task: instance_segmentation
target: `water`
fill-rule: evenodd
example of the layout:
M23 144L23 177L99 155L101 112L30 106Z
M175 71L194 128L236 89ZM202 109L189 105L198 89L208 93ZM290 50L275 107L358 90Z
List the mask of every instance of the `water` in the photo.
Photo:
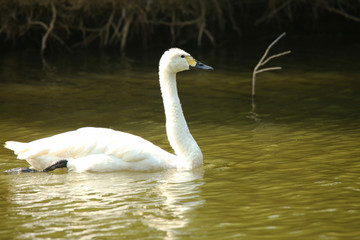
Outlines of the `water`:
M334 51L302 48L275 62L284 67L283 71L264 73L258 76L255 114L251 112L251 70L262 52L246 53L239 58L241 51L204 53L193 51L193 56L216 68L213 73L189 72L178 74L178 84L183 108L192 133L202 149L204 156L204 167L186 172L167 171L154 173L115 172L111 173L68 173L64 171L34 174L0 174L0 239L7 239L360 239L360 144L360 94L359 74L356 52L349 48ZM49 67L31 54L6 54L0 60L0 133L0 143L8 140L29 141L85 126L109 127L139 135L170 151L164 129L164 118L157 77L157 61L162 53L154 52L145 55L131 54L127 57L119 57L107 54L80 53L73 56L59 56L49 60ZM0 148L0 170L27 166L27 163L16 159L10 151Z

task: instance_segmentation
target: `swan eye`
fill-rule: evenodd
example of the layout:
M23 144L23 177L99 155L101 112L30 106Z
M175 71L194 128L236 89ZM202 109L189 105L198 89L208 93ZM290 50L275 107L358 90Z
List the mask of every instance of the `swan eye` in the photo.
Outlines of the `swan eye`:
M181 55L181 58L185 58L185 56L183 55Z

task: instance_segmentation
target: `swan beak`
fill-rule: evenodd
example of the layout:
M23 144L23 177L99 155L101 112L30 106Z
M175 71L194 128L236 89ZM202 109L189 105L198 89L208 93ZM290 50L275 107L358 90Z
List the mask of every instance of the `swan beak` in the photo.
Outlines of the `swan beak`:
M198 61L197 60L190 56L185 56L186 59L189 64L189 69L196 69L210 71L214 70L214 68L210 66L204 64Z

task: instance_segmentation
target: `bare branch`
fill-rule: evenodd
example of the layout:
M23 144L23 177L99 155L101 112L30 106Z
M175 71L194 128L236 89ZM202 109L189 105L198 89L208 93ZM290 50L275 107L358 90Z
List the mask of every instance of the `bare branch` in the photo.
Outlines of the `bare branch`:
M286 33L285 32L283 33L278 37L269 45L264 54L260 60L258 64L260 67L261 65L261 64L264 60L266 57L272 46L282 38Z
M122 35L120 49L122 52L125 48L126 42L129 30L131 24L133 19L133 15L132 14L126 18L124 25L122 29Z
M272 59L291 53L291 51L287 51L277 54L271 56L267 58L266 58L272 46L280 40L286 33L285 32L282 34L273 41L267 48L265 52L258 63L255 67L253 71L252 84L252 95L254 98L255 94L256 74L267 71L275 70L279 70L282 68L280 67L273 67L261 69L259 71L259 68L268 62Z
M193 20L182 21L170 22L169 22L161 20L152 21L154 20L149 21L145 21L145 23L154 24L164 25L169 26L177 26L181 27L185 26L192 25L199 23L202 21L201 17Z
M255 25L257 25L266 20L266 19L270 19L271 18L281 10L289 5L290 5L290 3L294 0L287 0L287 1L282 3L279 7L274 9L267 15L259 19L255 22Z
M38 25L42 26L45 30L48 30L48 27L44 22L40 21L34 21L30 19L28 19L28 23L32 25Z
M204 33L206 34L206 37L207 35L213 46L215 46L216 45L215 40L211 33L209 33L211 32L206 29L204 29Z
M270 60L274 58L275 58L288 54L292 52L289 50L278 54L273 55L269 57L264 61L261 63L261 67L262 66L268 62Z
M47 30L42 39L41 54L42 55L43 55L46 47L46 42L50 34L54 28L54 26L56 19L56 8L54 2L51 2L52 13L53 13L52 19Z
M283 68L281 67L269 67L271 68L266 68L256 71L255 74L256 74L267 71L276 70L280 70Z
M110 35L111 26L113 22L114 17L116 12L116 8L113 8L112 12L107 22L103 28L102 31L103 31L105 36L104 35L104 39L101 42L102 45L105 46L108 44Z
M325 7L328 11L333 12L337 14L341 15L348 19L358 22L360 22L360 18L357 17L349 14L343 11L330 7L327 4Z

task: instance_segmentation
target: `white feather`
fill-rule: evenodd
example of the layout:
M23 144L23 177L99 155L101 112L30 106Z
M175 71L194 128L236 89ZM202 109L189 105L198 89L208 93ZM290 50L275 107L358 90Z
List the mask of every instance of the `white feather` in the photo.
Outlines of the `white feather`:
M183 50L177 49L170 49L164 53L160 61L159 70L159 77L166 117L166 128L169 141L176 154L169 153L148 141L140 137L131 134L104 128L98 128L88 127L55 135L50 137L44 138L27 143L9 141L5 143L5 147L14 151L18 159L27 160L35 169L44 169L49 166L60 160L68 160L67 168L71 171L81 172L86 171L93 171L102 172L122 170L139 171L155 171L174 168L181 169L190 169L198 166L202 164L202 154L200 149L190 133L183 114L177 92L176 83L176 73L182 71L189 69L189 64L183 56L191 56Z

